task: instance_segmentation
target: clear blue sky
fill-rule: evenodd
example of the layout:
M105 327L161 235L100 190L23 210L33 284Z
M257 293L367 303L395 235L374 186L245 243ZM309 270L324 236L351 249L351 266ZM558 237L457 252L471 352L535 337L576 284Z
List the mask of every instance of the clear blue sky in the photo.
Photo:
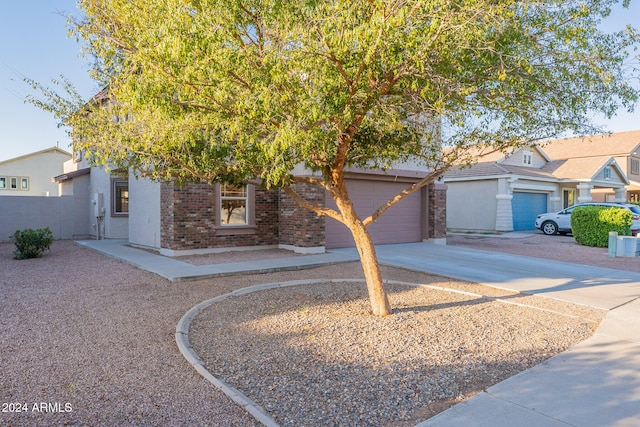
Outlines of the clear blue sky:
M80 46L72 39L67 38L66 18L62 15L78 14L74 0L20 0L4 2L0 19L0 161L54 146L58 140L61 148L69 150L70 141L63 129L59 129L52 115L24 102L25 96L32 90L22 81L23 77L28 77L47 85L62 74L71 80L87 99L100 89L88 76L89 63L80 58ZM622 113L612 121L606 122L600 121L606 130L615 131L640 130L640 108L632 115ZM607 27L620 28L628 23L640 27L640 0L633 0L631 9L611 15Z

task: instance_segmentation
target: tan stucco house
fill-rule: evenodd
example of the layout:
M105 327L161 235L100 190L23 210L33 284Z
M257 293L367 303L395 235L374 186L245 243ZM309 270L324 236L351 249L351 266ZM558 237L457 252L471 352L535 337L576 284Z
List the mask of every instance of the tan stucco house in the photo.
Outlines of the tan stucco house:
M63 164L72 157L70 153L56 146L0 162L0 196L58 196L58 188L57 184L51 182L51 177L60 174L63 170Z
M640 140L640 131L606 136L601 135L585 138L577 138L545 142L536 147L517 149L509 153L477 154L475 165L465 168L454 168L443 177L447 187L447 229L453 231L501 232L533 229L536 216L541 213L557 211L577 203L587 202L605 198L609 201L623 202L627 200L627 187L634 188L625 172L635 170L630 167ZM621 151L617 146L619 141L629 141L637 140L635 145L628 142Z

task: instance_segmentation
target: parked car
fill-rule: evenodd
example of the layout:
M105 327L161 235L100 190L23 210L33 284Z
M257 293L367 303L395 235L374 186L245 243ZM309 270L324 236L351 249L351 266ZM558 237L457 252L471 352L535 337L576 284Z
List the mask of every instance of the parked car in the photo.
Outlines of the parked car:
M628 210L633 214L631 228L632 235L636 235L640 229L640 207L632 204L595 202L591 202L574 205L555 213L544 213L537 216L535 223L535 227L547 235L552 235L557 233L566 234L571 232L571 214L574 209L578 207L589 206L593 206L614 207Z

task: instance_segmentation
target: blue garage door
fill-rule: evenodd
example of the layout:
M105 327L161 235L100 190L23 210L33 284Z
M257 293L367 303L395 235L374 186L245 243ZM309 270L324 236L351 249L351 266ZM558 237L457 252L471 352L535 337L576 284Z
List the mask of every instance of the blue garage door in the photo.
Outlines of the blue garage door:
M515 231L522 230L531 230L535 229L535 220L538 214L547 212L547 194L539 193L514 192L512 202L513 227Z

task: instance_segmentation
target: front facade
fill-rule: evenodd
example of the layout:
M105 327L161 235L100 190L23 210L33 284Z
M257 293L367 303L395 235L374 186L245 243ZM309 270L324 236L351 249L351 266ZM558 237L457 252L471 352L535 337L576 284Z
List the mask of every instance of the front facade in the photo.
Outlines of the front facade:
M56 146L50 148L0 162L0 196L58 196L58 188L57 184L51 182L51 177L60 174L63 170L63 164L71 158L71 154Z
M216 184L189 184L182 186L108 172L104 169L90 166L79 155L65 164L65 173L55 177L62 195L74 196L76 207L73 214L77 219L75 235L101 239L125 239L135 246L153 249L170 256L213 252L267 248L282 248L301 253L321 253L330 248L355 246L350 234L344 225L332 219L318 216L314 213L301 207L281 190L264 190L251 185L238 188ZM393 207L369 228L375 244L414 242L426 240L443 240L446 236L446 189L442 183L434 183L416 192ZM386 172L351 171L347 184L358 213L365 217L387 200L425 175L417 168L407 168ZM306 184L296 184L295 189L301 196L318 204L334 207L332 199L324 188Z
M447 187L447 228L452 231L501 232L534 229L535 218L540 213L557 211L577 203L593 201L595 191L605 191L612 194L611 201L625 202L626 187L630 183L614 156L599 155L565 159L552 159L543 147L519 148L510 154L497 153L478 157L478 163L468 168L455 168L444 176Z
M264 190L251 185L235 188L217 184L191 184L181 187L168 183L155 183L142 179L130 179L129 242L134 245L156 249L167 255L175 255L264 248L282 248L301 253L321 253L330 248L355 246L350 233L345 226L332 219L318 216L314 213L301 207L281 190ZM442 239L446 236L445 221L446 209L445 187L441 184L432 184L401 201L369 228L375 244L413 242ZM359 215L368 215L383 202L411 184L421 175L411 171L396 171L395 175L352 173L347 182ZM294 190L304 198L320 205L333 206L331 198L323 188L306 184L297 184Z
M213 252L217 251L277 247L304 253L322 253L327 248L354 246L351 234L342 224L302 208L281 190L264 190L252 185L236 187L226 185L190 184L181 187L170 183L159 183L137 178L132 175L124 176L86 165L82 160L74 160L65 165L64 174L55 177L63 193L75 193L88 187L87 202L81 209L88 235L98 238L126 238L133 245L157 250L166 255ZM433 183L399 202L369 228L375 244L443 240L446 236L446 187L440 183ZM347 185L358 214L364 218L393 196L426 176L427 170L407 162L390 171L351 171L348 175ZM311 185L296 185L295 190L300 196L321 206L332 206L331 198L323 187ZM106 87L90 101L100 106L112 102ZM303 177L309 171L301 170L294 173Z

